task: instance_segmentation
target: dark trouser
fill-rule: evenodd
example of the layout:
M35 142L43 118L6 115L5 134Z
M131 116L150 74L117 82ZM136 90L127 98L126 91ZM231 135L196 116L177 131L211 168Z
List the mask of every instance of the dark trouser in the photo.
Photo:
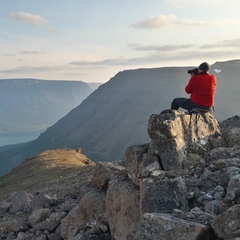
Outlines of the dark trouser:
M189 111L193 109L194 108L200 108L206 110L211 110L211 107L207 107L198 105L192 102L191 99L185 98L175 98L172 103L171 105L171 109L175 110L179 110L177 109L181 108L185 109Z

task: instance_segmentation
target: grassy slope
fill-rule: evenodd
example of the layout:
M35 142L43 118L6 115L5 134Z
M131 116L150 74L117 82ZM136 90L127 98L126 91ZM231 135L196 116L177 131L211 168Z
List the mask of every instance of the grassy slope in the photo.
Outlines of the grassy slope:
M59 149L57 150L51 150L41 153L30 159L26 161L19 166L15 168L8 174L0 178L0 202L4 200L11 195L12 192L22 190L32 190L57 185L62 184L66 186L73 184L80 172L82 178L77 181L83 181L91 175L85 174L81 174L86 172L91 171L95 164L89 159L79 151L76 149Z

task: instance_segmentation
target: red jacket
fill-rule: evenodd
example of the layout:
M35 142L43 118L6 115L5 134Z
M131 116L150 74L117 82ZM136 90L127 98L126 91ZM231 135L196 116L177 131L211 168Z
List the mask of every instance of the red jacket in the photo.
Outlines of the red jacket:
M185 91L189 94L191 94L190 99L195 103L202 106L207 106L209 107L214 106L214 98L216 87L217 82L217 78L213 75L208 73L201 73L198 75L194 76L193 75L189 81L188 85L185 87Z

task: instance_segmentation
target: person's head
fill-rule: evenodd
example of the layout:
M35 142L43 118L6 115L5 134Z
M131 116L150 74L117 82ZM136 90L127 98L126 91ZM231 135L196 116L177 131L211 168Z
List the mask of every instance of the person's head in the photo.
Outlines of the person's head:
M204 62L200 64L198 68L199 72L208 72L210 69L210 65L206 62Z

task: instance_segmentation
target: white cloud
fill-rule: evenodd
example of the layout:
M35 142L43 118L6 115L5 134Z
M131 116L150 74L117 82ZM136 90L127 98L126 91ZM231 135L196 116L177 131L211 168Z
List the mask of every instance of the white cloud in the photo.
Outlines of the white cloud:
M4 53L6 54L1 54L1 56L14 57L16 55L12 54Z
M161 15L153 17L151 17L142 21L140 21L136 23L131 25L131 27L136 28L141 28L150 29L162 27L166 27L171 25L171 24L175 22L176 17L174 15L170 14L171 15Z
M179 50L188 49L195 46L194 44L188 44L170 45L149 45L133 44L129 44L128 47L134 49L134 50L143 51L168 51Z
M168 5L172 7L179 8L193 7L195 8L199 7L204 8L213 8L215 9L220 6L224 6L228 7L226 3L226 0L210 0L212 1L207 0L195 1L194 2L191 0L164 0L164 2ZM231 4L229 4L230 8L232 6L236 6L239 2L239 0L231 0Z
M38 15L34 15L29 13L24 12L21 12L17 13L9 13L7 16L8 18L17 20L18 21L23 21L31 25L38 26L48 25L50 23L46 19Z
M86 66L122 66L145 65L150 63L153 64L158 64L168 62L168 63L173 62L186 60L191 62L194 59L213 59L216 61L228 58L228 59L232 59L239 58L240 48L230 52L228 49L221 47L221 43L216 42L216 43L211 45L216 47L209 50L209 49L200 45L195 44L163 45L151 45L131 44L127 45L134 50L140 51L145 53L144 55L136 57L125 57L106 59L101 59L98 61L82 61L84 60L70 62L69 64L81 67ZM229 44L232 42L236 42L238 40L225 40L222 44L226 42Z
M239 41L240 43L240 38L236 38L238 39L232 39L228 40L218 41L218 42L214 44L209 44L203 45L199 48L205 49L218 48L240 48Z
M20 51L20 54L27 55L33 55L46 54L44 52L36 51Z
M121 57L117 58L107 59L105 59L97 61L73 61L68 64L72 65L84 66L93 65L128 65L130 60L132 59Z
M51 67L48 66L44 67L38 67L26 66L22 66L24 67L11 68L13 69L0 70L0 73L16 73L20 74L25 73L30 73L43 72L58 71L63 70L63 67L59 66L55 66Z
M178 24L182 25L197 26L204 26L213 24L211 22L201 21L195 21L187 19L183 19L181 20L176 20L175 23Z
M217 26L226 25L239 25L240 23L238 20L230 19L216 19L209 21L199 21L188 19L177 19L176 15L170 14L168 15L161 15L149 18L138 22L134 24L130 25L130 27L136 28L149 29L153 29L167 27L172 26L176 24L186 26L202 26L219 25Z

